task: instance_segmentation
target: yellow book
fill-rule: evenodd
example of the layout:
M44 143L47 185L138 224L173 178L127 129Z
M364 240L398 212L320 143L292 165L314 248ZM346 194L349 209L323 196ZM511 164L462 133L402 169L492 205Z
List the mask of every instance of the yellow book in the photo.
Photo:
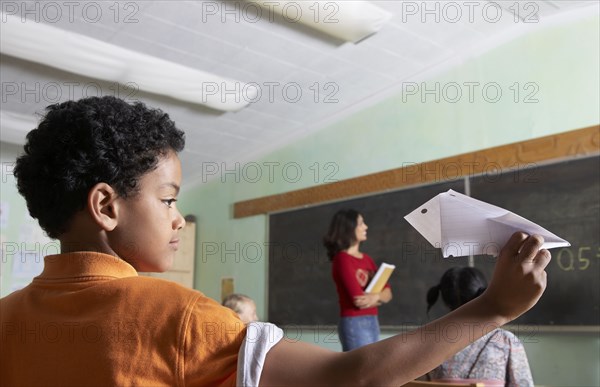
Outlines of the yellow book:
M395 265L388 264L383 262L365 290L366 293L380 293L388 281L392 273L395 269Z

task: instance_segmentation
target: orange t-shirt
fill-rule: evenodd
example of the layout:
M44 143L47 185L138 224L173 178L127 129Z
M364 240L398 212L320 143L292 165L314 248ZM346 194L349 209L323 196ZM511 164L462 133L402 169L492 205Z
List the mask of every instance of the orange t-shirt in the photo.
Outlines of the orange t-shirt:
M112 386L136 385L143 386L208 386L235 385L238 352L245 336L245 326L233 312L198 292L161 279L139 276L132 266L117 257L93 252L82 252L46 256L44 270L30 285L0 300L0 351L0 385L7 386L81 386L85 385Z

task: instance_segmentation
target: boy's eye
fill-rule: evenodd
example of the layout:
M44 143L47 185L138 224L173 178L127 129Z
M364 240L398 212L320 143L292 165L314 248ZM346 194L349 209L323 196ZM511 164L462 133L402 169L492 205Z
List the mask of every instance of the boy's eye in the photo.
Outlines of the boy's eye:
M162 200L162 202L166 204L169 207L171 207L172 204L178 200L174 199L165 199L167 200Z

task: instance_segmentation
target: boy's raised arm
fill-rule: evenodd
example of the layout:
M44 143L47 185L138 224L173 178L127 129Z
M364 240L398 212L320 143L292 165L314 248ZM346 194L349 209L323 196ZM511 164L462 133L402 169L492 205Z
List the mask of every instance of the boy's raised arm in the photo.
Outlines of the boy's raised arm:
M546 286L546 274L544 270L550 260L550 253L546 250L539 250L544 240L538 236L528 236L523 233L515 233L501 251L488 289L479 297L437 320L411 332L393 337L346 353L334 352L305 343L282 340L271 349L267 355L260 381L260 386L298 386L302 385L327 386L370 386L401 385L426 373L475 340L492 330L516 318L531 308L540 298Z

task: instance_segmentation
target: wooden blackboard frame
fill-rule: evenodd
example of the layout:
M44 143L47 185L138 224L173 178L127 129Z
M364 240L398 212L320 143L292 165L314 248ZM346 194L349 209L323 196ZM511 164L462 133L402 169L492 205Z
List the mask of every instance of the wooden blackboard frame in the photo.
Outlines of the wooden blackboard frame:
M236 202L233 206L233 215L235 219L256 215L273 213L320 204L345 200L408 187L434 183L440 180L440 175L426 172L451 168L456 172L452 177L457 179L466 176L494 172L500 172L524 167L528 165L600 154L600 125L588 127L533 139L421 163L410 163L400 168L394 169L284 193Z

